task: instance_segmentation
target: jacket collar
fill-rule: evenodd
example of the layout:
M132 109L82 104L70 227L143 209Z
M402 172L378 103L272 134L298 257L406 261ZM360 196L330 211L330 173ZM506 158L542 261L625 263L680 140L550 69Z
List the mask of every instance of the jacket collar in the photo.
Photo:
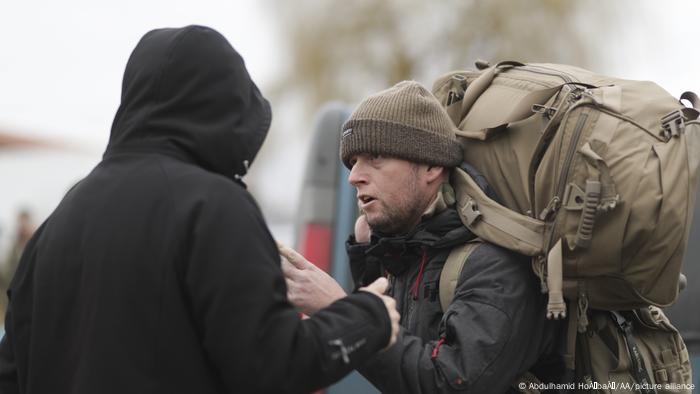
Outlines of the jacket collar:
M436 249L447 249L463 243L476 237L464 225L454 207L455 202L453 188L447 184L443 184L437 194L435 199L425 211L421 223L412 230L405 234L392 236L373 232L371 236L370 245L365 251L366 257L380 260L391 273L396 275L409 266L418 262L424 251L429 254Z

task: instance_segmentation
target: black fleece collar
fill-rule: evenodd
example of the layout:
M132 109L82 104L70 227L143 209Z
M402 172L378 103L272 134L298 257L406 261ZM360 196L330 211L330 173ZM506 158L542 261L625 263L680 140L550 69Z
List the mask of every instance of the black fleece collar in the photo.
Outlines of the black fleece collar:
M394 236L373 232L371 236L370 243L364 251L368 259L379 259L390 273L396 275L402 272L412 264L417 263L424 252L429 254L436 249L447 249L463 243L476 237L462 223L457 212L454 208L448 208L424 220L410 232L406 234Z

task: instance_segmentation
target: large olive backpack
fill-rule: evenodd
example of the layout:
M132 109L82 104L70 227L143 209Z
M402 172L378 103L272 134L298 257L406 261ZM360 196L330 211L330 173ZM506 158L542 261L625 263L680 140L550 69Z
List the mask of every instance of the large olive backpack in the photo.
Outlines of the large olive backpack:
M680 96L693 104L690 109L652 82L631 81L599 75L567 65L502 62L492 67L481 64L480 71L454 71L436 80L432 90L459 129L458 137L463 147L465 160L486 177L500 200L491 199L465 170L454 169L451 182L455 190L458 211L464 224L481 239L533 257L533 268L549 297L547 317L560 319L569 316L567 365L598 363L585 369L597 379L603 379L597 371L613 372L592 354L574 354L577 332L587 333L577 340L584 353L591 349L597 335L609 329L620 334L619 341L611 341L609 333L603 335L610 346L626 345L614 351L622 364L621 348L630 353L630 364L611 367L636 371L633 382L686 382L690 375L686 348L659 308L671 305L678 296L681 266L692 219L700 168L700 99L690 91ZM647 343L642 339L644 329L670 332L676 347L651 342L651 346L666 356L640 358ZM456 250L451 260L459 262L460 258ZM680 367L671 368L672 360Z

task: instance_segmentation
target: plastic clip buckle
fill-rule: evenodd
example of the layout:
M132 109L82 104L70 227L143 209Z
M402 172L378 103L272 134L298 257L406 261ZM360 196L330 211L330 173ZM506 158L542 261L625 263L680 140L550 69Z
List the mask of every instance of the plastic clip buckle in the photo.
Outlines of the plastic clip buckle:
M549 107L544 105L538 104L533 104L531 108L532 112L537 113L542 113L545 118L550 119L556 114L557 108L553 107Z
M676 110L662 117L661 121L662 129L662 135L668 140L675 136L679 136L683 132L685 125L685 118L680 110Z
M463 210L463 213L467 220L467 226L471 226L476 220L482 216L481 212L478 209L477 203L472 199L470 199Z

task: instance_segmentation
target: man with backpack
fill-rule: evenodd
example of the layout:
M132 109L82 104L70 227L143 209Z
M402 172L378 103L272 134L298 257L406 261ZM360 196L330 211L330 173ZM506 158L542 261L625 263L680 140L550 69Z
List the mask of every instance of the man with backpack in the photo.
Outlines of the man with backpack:
M357 190L358 203L363 215L346 244L356 288L385 275L390 279L389 294L395 298L402 317L399 339L393 347L362 365L358 370L381 391L391 393L429 393L452 392L499 393L512 390L528 381L557 381L564 372L560 354L562 323L545 319L547 299L540 291L539 281L531 270L530 259L489 243L481 242L464 226L456 209L454 191L450 185L450 172L462 163L463 151L456 139L452 121L435 97L417 82L405 81L363 100L342 128L340 156L343 163L351 170L348 180ZM292 302L311 314L344 294L337 283L293 251L282 247L281 252L289 260L284 267ZM369 242L359 237L371 230ZM462 264L445 264L463 258ZM445 282L456 279L452 289ZM446 272L456 267L457 273Z

